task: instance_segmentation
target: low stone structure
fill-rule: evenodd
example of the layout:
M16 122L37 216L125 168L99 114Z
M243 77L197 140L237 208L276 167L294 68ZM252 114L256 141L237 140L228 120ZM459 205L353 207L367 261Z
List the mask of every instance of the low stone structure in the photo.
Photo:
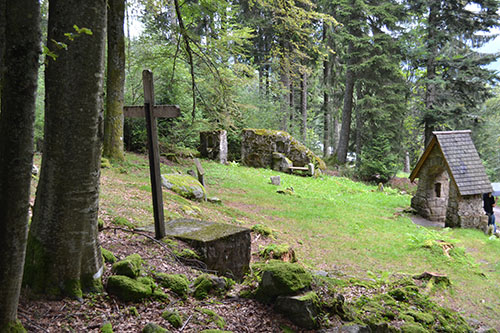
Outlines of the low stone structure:
M324 171L326 168L324 161L286 132L280 131L261 129L244 129L242 135L242 145L241 158L244 165L264 168L269 167L279 171L290 171L294 167L309 170L308 165L313 164L315 170Z
M238 280L242 279L249 268L251 252L251 244L250 229L232 225L192 219L177 219L166 223L166 234L187 242L197 250L208 269L217 271L220 274L229 276Z
M200 132L200 142L199 151L202 157L217 161L223 164L227 163L228 150L227 137L227 132L224 130L218 130L216 131L208 131Z
M471 138L469 130L459 131L433 132L433 137L410 176L411 181L419 178L417 191L410 204L421 216L433 221L444 221L446 227L458 227L484 229L487 224L487 218L483 210L482 193L492 192L492 188Z

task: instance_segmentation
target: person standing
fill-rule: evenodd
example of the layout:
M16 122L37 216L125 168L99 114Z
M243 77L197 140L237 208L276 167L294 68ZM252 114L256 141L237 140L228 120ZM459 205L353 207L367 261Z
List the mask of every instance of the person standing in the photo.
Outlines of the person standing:
M494 196L493 196L491 192L490 192L488 193L483 194L483 207L487 216L488 216L488 225L487 232L490 236L491 234L491 230L493 227L493 233L496 234L496 226L495 219L494 208L496 205L496 200Z

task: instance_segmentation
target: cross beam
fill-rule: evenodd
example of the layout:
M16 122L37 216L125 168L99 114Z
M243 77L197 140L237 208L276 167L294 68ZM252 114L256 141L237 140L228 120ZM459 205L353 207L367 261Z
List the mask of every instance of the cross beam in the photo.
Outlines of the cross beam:
M146 121L148 151L150 172L155 229L155 238L158 239L165 237L165 227L162 192L158 139L157 118L174 118L180 116L180 108L175 105L154 105L154 97L153 74L150 70L143 70L142 74L144 91L144 106L124 106L124 116L129 117L140 118L145 117Z

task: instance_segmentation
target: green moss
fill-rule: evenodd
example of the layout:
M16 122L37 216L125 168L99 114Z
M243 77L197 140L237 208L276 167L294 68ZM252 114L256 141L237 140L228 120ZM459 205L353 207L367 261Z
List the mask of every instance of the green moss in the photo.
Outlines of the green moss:
M169 331L162 327L154 323L149 323L143 328L142 333L168 333Z
M413 311L409 311L405 314L412 316L415 320L416 321L425 324L431 324L435 321L435 317L432 314L428 313Z
M252 226L251 230L256 233L267 237L272 236L273 233L271 228L263 224L254 224L256 225Z
M232 331L228 331L215 329L206 329L208 330L203 330L199 332L201 333L233 333Z
M189 288L189 281L185 275L181 274L174 274L159 273L157 276L160 285L171 290L183 299L187 299Z
M170 249L177 248L179 246L178 242L170 238L163 238L161 241L167 245Z
M179 252L174 250L174 254L179 257L187 259L195 259L199 260L200 258L200 257L197 253L190 249L184 248L183 250Z
M111 163L108 158L101 157L101 168L110 168L112 167Z
M211 323L211 322L215 323L215 325L221 329L223 329L225 327L226 323L224 319L212 310L208 309L200 308L196 308L198 311L208 316L209 317L207 323Z
M142 265L143 261L139 254L133 254L120 261L115 263L112 267L112 272L117 275L122 275L127 276L131 278L136 278L141 274L142 270Z
M100 218L98 218L98 230L101 231L103 230L104 226L104 221Z
M282 259L286 261L295 262L297 261L294 250L287 244L270 244L260 249L259 256L266 260L269 259Z
M82 291L87 292L99 293L103 291L103 286L102 281L100 277L96 279L94 278L92 274L87 274L82 276L81 283Z
M117 262L117 259L115 255L110 251L101 247L101 251L103 258L104 262L113 264Z
M136 302L146 298L152 296L153 290L151 284L146 284L140 281L131 278L126 276L116 275L114 276L110 276L107 283L107 288L108 293L116 296L124 301L129 301Z
M82 288L80 280L75 279L65 280L63 290L64 294L71 298L80 299L83 297Z
M15 321L10 322L0 328L0 332L5 333L25 333L27 332L25 328L24 328L22 324L19 320L15 320Z
M166 310L168 311L164 311L161 316L170 323L173 327L178 328L182 327L183 321L181 317L177 311L172 311Z
M113 331L112 324L108 322L106 323L100 328L100 332L105 333L113 333Z
M256 292L256 298L264 302L268 302L278 296L293 295L306 288L311 287L312 275L302 267L296 264L272 260L268 263L260 267L262 274L262 279Z
M136 307L132 306L133 307L129 307L129 310L128 308L130 315L131 315L135 317L138 317L139 315L138 311Z
M188 199L202 199L200 198L196 198L195 191L201 190L203 198L206 198L206 193L205 189L201 183L196 179L188 175L182 174L169 174L167 175L162 175L163 179L163 184L165 181L171 185L166 186L176 193Z
M116 217L110 222L113 224L117 226L124 227L128 228L132 230L135 229L135 226L125 218L123 217Z
M211 279L209 275L205 274L202 274L195 279L194 284L194 292L193 294L196 299L201 300L205 299L213 288L213 284Z
M408 324L404 324L401 328L401 332L404 333L423 333L430 332L418 323L406 323Z

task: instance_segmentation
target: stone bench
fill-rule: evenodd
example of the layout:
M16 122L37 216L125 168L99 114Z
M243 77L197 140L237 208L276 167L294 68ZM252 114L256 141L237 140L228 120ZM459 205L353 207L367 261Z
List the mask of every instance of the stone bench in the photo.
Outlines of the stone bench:
M251 254L251 244L250 229L228 224L218 223L192 219L179 219L166 222L166 234L186 242L197 250L208 269L217 271L219 274L224 275L240 280L242 279L249 269L250 258Z

